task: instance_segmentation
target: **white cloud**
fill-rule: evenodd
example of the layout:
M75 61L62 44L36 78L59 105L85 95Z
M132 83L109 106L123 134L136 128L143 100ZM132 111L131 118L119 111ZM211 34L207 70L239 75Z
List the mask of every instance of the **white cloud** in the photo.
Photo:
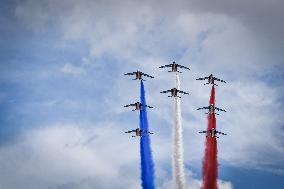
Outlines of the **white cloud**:
M116 188L124 188L124 187L136 189L140 187L140 164L139 153L137 148L139 141L123 135L118 127L113 125L103 125L91 128L80 125L71 125L57 124L51 126L32 130L22 136L21 140L14 144L0 148L0 164L1 168L0 173L1 188L6 189L17 189L21 187L32 189L50 188L61 189L82 189L99 188L103 189ZM157 188L164 189L170 187L166 174L159 174L163 167L157 164L155 169L159 172L155 175L160 182ZM200 188L201 181L193 178L193 174L187 171L187 180L189 188ZM232 188L230 183L226 182L219 182L219 188L222 189Z
M67 188L71 188L72 185L77 185L86 181L91 181L90 186L97 188L122 188L126 185L134 189L139 185L139 173L138 152L134 151L134 146L127 137L119 134L121 130L105 124L103 128L89 129L83 129L73 125L64 125L58 124L44 129L36 129L24 134L24 135L18 143L0 149L1 181L1 188L6 189L16 189L20 187L29 188ZM106 139L115 143L105 143ZM111 155L115 152L116 156ZM124 146L128 146L127 150Z
M194 174L191 171L187 170L186 177L186 187L189 189L200 189L202 186L202 180L201 180L194 178ZM221 189L233 189L233 184L231 182L220 180L218 180L218 188ZM164 182L161 188L158 189L176 189L173 186L172 181L169 180L169 181Z
M220 180L218 180L218 187L221 189L233 189L233 187L232 183Z
M68 74L71 74L76 75L81 74L85 72L83 68L75 66L69 63L66 63L66 65L65 63L61 69L60 68L61 72Z

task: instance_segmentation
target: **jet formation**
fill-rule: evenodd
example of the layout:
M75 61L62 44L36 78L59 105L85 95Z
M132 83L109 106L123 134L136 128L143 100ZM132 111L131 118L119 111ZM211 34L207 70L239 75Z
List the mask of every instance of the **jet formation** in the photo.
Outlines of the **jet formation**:
M172 70L167 72L174 72L183 73L179 71L178 72L178 68L189 70L191 69L189 68L188 67L177 64L176 63L174 60L172 64L170 64L161 66L158 68L166 68L170 67L171 69ZM173 89L166 90L159 93L168 93L170 92L171 94L172 95L167 97L175 97L180 98L182 97L178 96L178 93L185 94L189 95L188 94L190 93L186 92L185 92L176 88L171 88Z
M188 67L178 64L174 61L170 64L161 66L158 68L168 68L172 69L167 72L171 72L182 73L182 72L178 70L178 68L187 70L191 70ZM208 75L210 76L198 78L195 80L208 80L206 81L208 82L203 85L211 84L215 86L219 86L214 82L216 81L223 82L221 83L226 83L227 82L223 80L213 76L213 74ZM183 91L176 88L173 88L168 90L162 91L159 93L169 93L171 94L167 97L182 98L177 94L184 94L189 95L189 93ZM131 80L138 80L147 81L143 79L143 77L154 78L153 76L149 75L138 70L137 71L123 74L126 75L135 75L135 78ZM214 111L217 111L215 110L226 112L226 110L216 107L213 103L208 106L199 108L196 110L208 109L208 112L204 114L213 114L220 115ZM138 136L142 137L148 134L153 134L151 132L137 128L138 129L126 131L125 133L133 133L134 131L135 135L131 137L138 137ZM216 135L218 134L225 135L227 134L218 131L214 128L211 129L206 131L202 131L198 133L206 133L206 137L211 137L220 138ZM147 105L143 105L143 104L139 102L134 102L136 103L129 104L124 106L124 107L128 107L132 106L136 109L131 110L134 111L139 110L143 110L143 108L154 108L152 107Z
M155 134L146 130L142 130L138 128L136 129L127 131L124 133L134 133L136 134L131 137L144 137L150 134ZM126 75L135 75L135 79L131 79L134 80L136 80L147 81L142 78L144 76L150 78L154 78L153 76L149 75L138 70L137 71L123 74ZM152 106L144 105L140 102L134 102L136 103L129 104L124 106L124 107L128 107L132 106L136 108L131 111L141 110L140 111L144 109L142 108L153 108Z
M208 80L206 81L208 82L203 85L211 84L215 86L219 86L213 82L215 81L219 81L225 83L227 82L225 81L220 79L213 76L213 74L211 74L207 77L202 78L198 78L195 80ZM208 106L199 108L196 110L208 109L208 112L204 114L214 114L219 115L219 114L215 112L215 110L220 111L226 112L226 110L217 107L213 104L211 104ZM218 131L214 128L211 129L206 131L202 131L198 133L206 133L206 137L211 137L220 138L216 135L218 134L225 135L228 135L226 134Z

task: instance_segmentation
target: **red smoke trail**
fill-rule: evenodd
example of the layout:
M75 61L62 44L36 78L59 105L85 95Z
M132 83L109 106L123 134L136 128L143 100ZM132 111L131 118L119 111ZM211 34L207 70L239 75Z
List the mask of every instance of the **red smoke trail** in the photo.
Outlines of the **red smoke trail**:
M217 153L217 142L215 137L206 137L205 148L205 155L203 161L203 182L202 189L216 189L218 188L217 183L218 172ZM210 114L209 112L208 117L208 125L207 130L209 130L213 128L216 128L216 121L215 114ZM211 91L211 94L209 104L215 104L215 89L213 84Z

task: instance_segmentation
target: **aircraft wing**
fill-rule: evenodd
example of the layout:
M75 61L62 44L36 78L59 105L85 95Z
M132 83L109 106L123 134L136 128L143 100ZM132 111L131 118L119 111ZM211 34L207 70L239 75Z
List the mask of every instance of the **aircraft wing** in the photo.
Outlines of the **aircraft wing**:
M146 105L145 106L149 108L153 108L153 107Z
M216 107L215 107L216 110L225 112L227 111L220 108Z
M226 135L228 135L222 132L216 131L218 134Z
M227 82L218 78L214 77L214 81L215 80L226 83Z
M190 70L190 68L177 64L178 67Z
M125 75L133 75L137 73L135 72L132 72L124 74Z
M177 90L177 92L185 94L189 94L189 93L179 90Z
M173 65L171 64L167 64L169 65L160 66L159 68L171 67Z
M136 130L129 130L131 131L127 131L124 133L129 133L136 132Z
M206 77L202 78L198 78L195 80L205 80L209 78L210 77Z
M207 133L207 131L201 131L198 133Z
M144 73L141 74L147 77L154 78L154 77Z
M209 109L209 107L203 107L201 108L196 109L198 110L205 109Z
M123 107L135 106L135 104L128 104L130 105L126 105Z
M160 92L161 93L166 93L171 92L171 90L168 90Z

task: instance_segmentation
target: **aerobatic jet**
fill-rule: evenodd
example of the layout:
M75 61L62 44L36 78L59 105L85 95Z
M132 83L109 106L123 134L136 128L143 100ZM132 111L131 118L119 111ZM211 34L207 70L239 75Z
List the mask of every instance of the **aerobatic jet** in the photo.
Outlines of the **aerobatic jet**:
M206 131L202 131L198 133L206 133L206 137L211 137L220 138L216 135L218 134L225 135L228 135L226 134L218 131L214 128L211 129Z
M143 130L142 130L138 128L134 130L127 131L124 133L133 133L133 132L136 134L131 137L139 137L137 136L143 137L148 134L153 134L153 133Z
M182 97L178 96L178 93L186 94L190 94L189 93L179 90L175 88L172 88L172 89L160 92L161 93L166 93L170 92L171 94L172 95L167 97L176 97L180 98Z
M211 84L217 86L219 86L213 82L216 81L214 80L219 81L225 83L227 82L225 81L220 79L213 76L213 74L211 74L207 77L202 78L198 78L195 80L208 80L206 81L208 82L203 85Z
M185 69L190 70L189 68L175 63L175 61L172 62L174 63L166 65L158 67L161 68L166 68L170 67L171 69L172 70L167 72L174 72L183 73L179 71L178 72L178 67L181 68Z
M154 77L144 73L138 70L136 72L132 72L124 74L125 75L135 75L136 78L132 80L138 80L136 79L140 80L147 81L143 79L142 76L149 77L150 78L154 78Z
M134 106L136 108L131 111L139 110L142 110L142 107L145 106L143 107L154 108L152 107L147 105L142 105L142 103L138 102L131 104L123 106L126 107Z
M220 111L226 112L226 110L219 108L214 106L214 104L210 104L210 105L206 107L199 108L196 110L206 109L210 110L206 113L204 114L215 114L220 115L217 113L215 113L215 110Z

